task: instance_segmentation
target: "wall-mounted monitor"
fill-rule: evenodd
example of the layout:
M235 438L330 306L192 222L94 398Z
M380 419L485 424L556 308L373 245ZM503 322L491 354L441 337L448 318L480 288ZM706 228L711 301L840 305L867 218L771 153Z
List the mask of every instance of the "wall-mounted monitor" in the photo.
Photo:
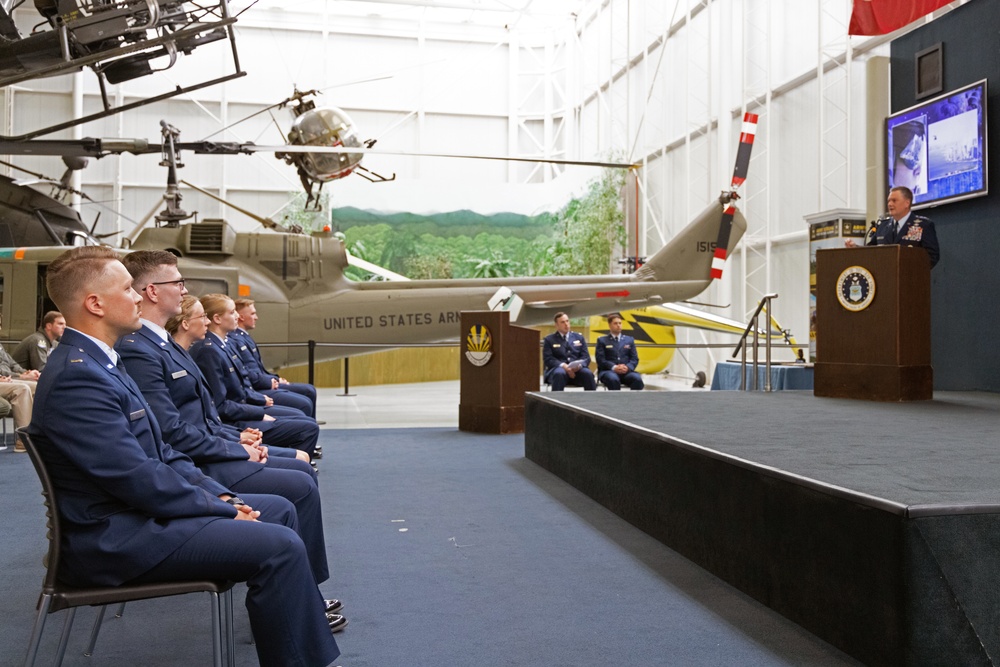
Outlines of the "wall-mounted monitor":
M886 123L887 143L887 182L889 187L906 186L914 192L914 208L988 194L987 153L987 83L986 79L888 116Z

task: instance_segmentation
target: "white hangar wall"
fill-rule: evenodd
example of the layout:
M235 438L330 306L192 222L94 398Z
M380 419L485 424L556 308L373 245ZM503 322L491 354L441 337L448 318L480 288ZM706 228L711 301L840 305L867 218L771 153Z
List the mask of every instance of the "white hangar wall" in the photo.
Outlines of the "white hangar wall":
M340 106L352 117L362 138L378 138L377 149L576 159L626 158L641 163L639 216L627 220L643 254L650 255L729 184L744 110L761 115L742 206L749 222L748 232L727 265L724 278L701 296L700 301L729 306L711 311L743 320L764 293L778 292L774 315L804 343L808 335L808 241L803 216L836 208L865 209L866 60L887 54L891 37L848 38L849 0L575 0L555 9L536 0L523 12L481 11L489 2L316 2L258 4L238 18L238 49L246 77L53 135L157 138L161 118L182 129L182 141L199 140L299 89L325 89L319 103ZM587 169L493 161L373 155L364 164L378 173L398 175L396 183L372 185L355 176L326 185L336 204L388 209L448 210L454 208L531 211L557 208L597 173ZM181 177L263 215L275 215L299 187L296 172L269 155L221 157L187 155ZM123 231L158 206L166 176L156 157L121 156L95 160L80 178L89 194L122 214L102 213L97 232ZM100 96L92 74L29 82L3 92L3 134L16 134L100 109ZM228 44L204 45L169 71L110 88L112 99L121 104L228 71ZM220 140L278 144L281 137L267 112L214 137ZM258 224L189 189L182 205L202 217L224 217L241 229L254 229ZM691 350L677 356L671 371L681 377L712 368L729 350ZM24 158L17 163L56 176L63 170L57 158ZM729 343L731 338L681 330L680 342ZM271 112L285 130L291 115L277 108ZM18 9L21 24L32 24L31 11ZM96 213L88 205L83 216L91 221Z

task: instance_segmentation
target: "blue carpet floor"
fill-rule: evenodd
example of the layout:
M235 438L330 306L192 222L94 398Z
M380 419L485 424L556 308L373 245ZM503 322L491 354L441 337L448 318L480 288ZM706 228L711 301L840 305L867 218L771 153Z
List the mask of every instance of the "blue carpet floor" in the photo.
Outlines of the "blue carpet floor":
M350 626L338 637L343 667L654 665L857 665L855 661L682 558L523 457L523 436L476 436L449 429L323 431L322 488L332 579L323 586L325 593L343 599ZM0 495L6 502L0 517L0 666L17 665L23 660L43 570L44 518L39 487L27 456L0 451ZM124 618L107 620L93 659L81 656L94 610L80 611L65 665L204 665L210 658L207 596L188 596L129 605ZM257 664L241 599L237 601L236 618L238 664ZM63 614L51 616L43 643L44 656L53 656Z

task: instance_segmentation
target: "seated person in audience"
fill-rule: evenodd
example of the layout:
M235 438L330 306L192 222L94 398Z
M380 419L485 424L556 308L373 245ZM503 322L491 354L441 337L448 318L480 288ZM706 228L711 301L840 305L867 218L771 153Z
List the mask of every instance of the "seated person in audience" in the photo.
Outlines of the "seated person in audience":
M211 294L200 297L208 319L208 331L204 340L195 342L189 352L200 368L208 383L216 409L223 421L242 428L249 427L260 429L271 443L302 450L315 456L319 428L315 420L292 408L274 405L273 400L253 390L240 370L242 366L233 348L225 343L228 333L237 327L237 318L234 302L227 295Z
M305 463L292 459L276 459L270 463L264 450L211 434L209 430L205 405L212 405L208 390L204 387L200 370L185 350L175 343L163 327L171 316L178 314L186 289L178 268L176 256L168 251L142 251L131 252L121 261L133 278L132 288L142 296L140 329L121 337L115 346L129 374L144 394L160 427L163 440L175 450L187 455L206 474L237 493L262 493L282 496L295 504L300 528L299 533L305 543L317 585L329 578L323 529L321 501L311 468Z
M205 579L248 582L246 604L261 666L324 666L332 664L340 653L326 618L324 602L313 578L306 548L296 531L295 509L284 497L248 494L243 501L234 492L200 472L188 458L163 443L156 418L136 385L120 366L118 355L112 347L118 338L139 328L139 296L132 288L132 278L110 247L76 247L60 255L47 268L46 287L68 324L61 345L53 351L39 384L34 414L29 431L59 494L63 532L60 576L67 585L108 586Z
M11 356L1 344L0 346L0 377L6 377L12 380L27 383L33 392L40 373L36 370L28 370L19 365Z
M246 298L239 298L235 300L239 326L229 334L229 339L236 344L237 351L244 365L253 388L272 397L276 404L298 408L311 417L316 418L316 404L317 396L315 387L307 383L291 383L286 379L270 373L265 368L257 346L249 331L255 330L258 317L254 300Z
M199 367L195 366L203 392L199 392L205 399L199 402L203 409L201 416L207 429L211 433L237 441L246 446L262 449L264 458L279 457L289 457L310 463L309 455L300 450L284 447L275 446L269 442L267 447L263 447L263 432L255 428L246 428L242 430L232 425L224 423L218 413L207 389L208 385ZM181 312L167 321L165 328L177 344L187 352L195 341L203 340L207 332L207 317L199 300L191 295L185 295L181 302ZM198 416L191 413L196 423L200 423ZM195 407L193 401L190 406ZM314 468L316 463L311 463Z
M634 371L638 364L638 355L634 339L621 333L623 321L620 314L616 313L607 316L610 334L599 338L596 344L595 353L600 382L609 390L620 390L623 383L632 390L643 390L644 384L641 375Z
M0 419L10 416L12 409L12 405L6 400L0 397ZM4 442L0 442L0 451L6 450L7 448L6 440L4 438Z
M545 337L543 347L544 378L551 386L553 391L562 391L568 383L581 387L592 392L597 387L593 373L589 369L590 357L585 339L582 335L571 331L569 318L566 313L560 312L555 315L556 332Z
M12 357L15 363L29 370L42 371L52 349L57 345L66 326L65 319L58 311L49 311L44 315L41 327L35 332L26 337L14 350Z
M29 371L26 376L33 379L21 379L22 373L15 369L24 370L13 361L4 349L0 345L0 397L11 404L15 428L19 429L28 425L32 416L36 383L34 379L38 377L38 371ZM27 452L22 443L18 439L15 443L14 451L20 453Z

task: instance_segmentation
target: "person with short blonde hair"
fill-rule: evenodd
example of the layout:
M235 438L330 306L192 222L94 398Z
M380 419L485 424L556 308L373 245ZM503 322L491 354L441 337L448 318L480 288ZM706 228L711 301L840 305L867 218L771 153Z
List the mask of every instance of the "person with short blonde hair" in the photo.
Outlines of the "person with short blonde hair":
M237 327L238 318L233 300L225 294L208 294L201 297L200 301L209 319L207 336L191 346L190 353L206 378L216 408L223 421L241 428L260 428L271 443L301 450L316 458L319 428L315 420L293 408L275 405L273 399L254 390L250 384L236 351L227 342L228 334Z

